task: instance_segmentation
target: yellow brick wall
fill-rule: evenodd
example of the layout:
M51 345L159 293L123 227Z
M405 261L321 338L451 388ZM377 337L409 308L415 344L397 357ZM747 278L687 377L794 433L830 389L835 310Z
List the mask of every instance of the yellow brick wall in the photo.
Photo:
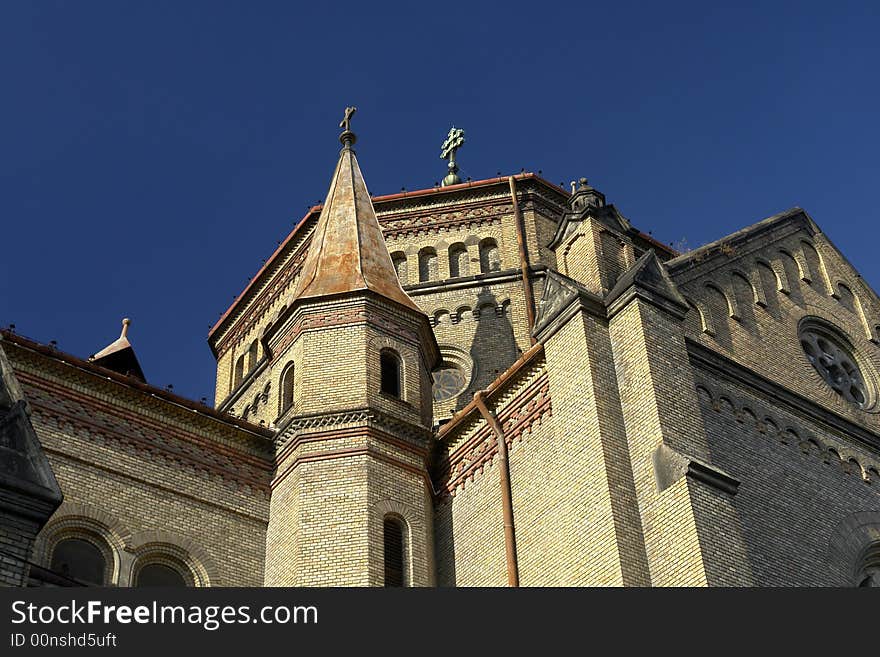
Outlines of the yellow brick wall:
M381 586L384 581L384 518L387 513L403 519L406 527L408 583L420 587L435 583L432 532L431 501L428 490L426 461L430 426L430 384L426 366L428 347L418 344L419 317L381 301L351 298L344 300L303 303L295 309L288 324L279 330L278 345L294 340L282 360L293 357L297 370L295 406L284 419L266 543L266 584L272 586ZM380 353L388 347L396 351L402 360L402 399L394 398L380 391ZM380 414L367 421L358 409ZM333 412L358 411L333 417Z
M555 521L560 548L554 552L556 579L560 584L603 585L647 585L649 577L625 428L621 411L608 328L604 321L585 313L574 317L546 341L545 348L553 408L553 453L549 458L551 494L558 499L558 507L566 509Z
M269 508L268 491L270 460L268 439L249 436L232 426L207 418L193 419L193 412L156 400L149 395L10 345L7 349L32 409L32 421L66 500L39 537L35 550L51 536L53 523L66 518L69 505L92 508L136 538L150 532L166 537L162 540L203 562L210 575L208 585L257 586L263 579L264 540ZM199 457L210 463L216 460L204 446L190 448L191 456L185 457L177 452L189 439L177 437L179 432L213 443L225 454L238 452L242 458L264 460L259 487L237 479L231 465L225 475L198 462ZM127 552L135 543L127 543L116 550L124 563L131 567L135 558ZM89 400L83 402L58 396L53 386L60 386ZM77 409L94 404L101 408L100 414L83 413ZM126 583L132 574L130 570L118 574L114 583ZM36 553L33 559L47 567L48 554ZM133 435L154 443L152 449L127 437ZM256 450L255 441L264 445Z
M691 567L676 569L673 564L691 564L701 561L707 583L751 584L751 574L735 504L721 493L712 492L712 497L704 495L698 489L705 484L683 479L665 490L659 492L652 458L657 447L664 445L692 459L711 463L712 455L708 446L680 324L665 311L636 298L611 319L610 331L625 423L653 585L689 585L696 571ZM711 526L735 527L722 547L709 550L700 541L700 532Z
M880 306L875 295L823 235L810 236L807 231L788 228L754 245L740 247L725 255L716 256L705 271L699 268L675 275L684 295L706 310L713 335L702 331L698 311L692 309L689 336L839 415L876 432L880 431L880 404L867 414L835 394L822 380L809 363L798 340L798 323L805 317L818 317L835 325L852 344L861 367L869 380L880 380L880 335L871 332L872 325L880 323ZM794 262L781 251L803 257L804 242L814 245L823 258L823 275L802 272L811 279L804 281L799 272L784 277L788 293L779 292L775 279L765 287L760 282L758 262L767 262L778 273L785 273L784 261ZM851 309L833 296L828 280L848 285L857 295L859 303ZM736 303L733 272L740 272L755 283L749 303L742 298ZM734 300L737 318L730 317L729 300ZM763 301L757 304L753 296L758 292ZM717 291L707 289L707 284L716 287Z

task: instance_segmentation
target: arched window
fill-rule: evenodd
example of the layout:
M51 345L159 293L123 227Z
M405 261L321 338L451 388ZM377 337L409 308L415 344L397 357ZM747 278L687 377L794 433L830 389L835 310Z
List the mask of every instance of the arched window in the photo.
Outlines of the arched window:
M243 353L236 361L234 371L234 386L236 386L242 381L244 374L245 359L245 355Z
M419 263L419 281L424 282L437 279L438 275L437 262L437 254L434 248L430 247L425 247L419 251L418 259Z
M395 271L402 285L407 284L408 280L407 257L405 253L401 251L399 251L392 254L391 255L392 260Z
M861 560L862 563L857 576L856 583L858 587L875 587L880 588L880 542L869 546L863 553Z
M500 258L497 244L495 240L491 238L486 238L481 241L479 246L480 258L480 265L481 273L487 273L500 271L501 267Z
M396 397L401 397L401 362L399 357L393 350L383 350L380 355L381 383L381 392Z
M137 573L135 584L136 587L154 587L158 586L173 587L187 587L187 582L179 571L166 565L159 563L150 563L140 568Z
M453 278L468 276L469 270L468 252L464 244L458 243L449 247L449 259L450 277Z
M279 416L285 413L293 407L294 399L294 367L293 363L289 363L285 368L282 374L280 389L280 403Z
M384 587L403 587L408 586L406 550L406 529L403 519L393 516L385 516L384 521Z
M248 371L253 370L257 362L258 356L258 343L255 339L251 344L248 351Z
M107 568L107 563L104 555L96 545L89 541L79 538L68 538L59 542L53 550L50 569L54 571L84 584L100 586L105 584L105 575Z

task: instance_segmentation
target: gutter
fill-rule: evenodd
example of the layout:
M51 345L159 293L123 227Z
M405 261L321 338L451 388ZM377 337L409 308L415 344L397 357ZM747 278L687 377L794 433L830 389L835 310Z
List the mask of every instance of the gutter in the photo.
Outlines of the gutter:
M508 453L506 439L503 428L497 418L487 407L484 400L485 396L483 391L478 391L474 396L474 404L495 434L499 464L505 543L506 564L509 587L519 587L519 578L512 499Z
M478 411L491 429L494 435L498 454L505 541L506 566L509 587L519 587L518 559L517 554L508 451L506 439L503 428L497 418L486 406L486 400L497 392L525 366L537 356L543 353L543 344L538 342L485 389L476 392L472 401L454 416L450 422L443 426L436 436L440 440L474 411Z

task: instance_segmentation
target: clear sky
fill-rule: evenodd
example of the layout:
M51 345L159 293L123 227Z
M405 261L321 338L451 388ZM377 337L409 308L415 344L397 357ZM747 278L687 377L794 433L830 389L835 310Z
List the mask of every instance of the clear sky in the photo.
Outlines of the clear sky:
M880 177L880 3L554 2L309 2L40 2L0 3L0 194L3 250L0 259L0 326L15 322L18 332L86 358L117 337L122 316L133 318L130 336L149 382L188 396L213 398L214 370L206 332L311 204L323 199L339 151L337 124L345 105L357 105L358 158L372 194L429 187L446 173L438 149L451 124L466 129L467 143L459 154L462 175L478 179L530 169L557 183L585 176L638 227L663 241L698 246L795 205L805 208L875 289L880 285L875 201Z

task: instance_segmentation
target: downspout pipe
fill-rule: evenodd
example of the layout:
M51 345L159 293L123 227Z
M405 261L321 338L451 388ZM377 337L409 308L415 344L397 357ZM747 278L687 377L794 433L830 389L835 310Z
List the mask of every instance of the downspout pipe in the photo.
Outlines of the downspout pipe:
M519 587L519 579L511 485L507 443L503 429L496 417L485 404L484 394L482 390L475 393L474 398L475 405L495 435L499 463L505 542L505 546L508 586L513 587Z
M514 214L521 269L530 341L533 346L537 342L532 333L535 325L535 305L533 291L531 283L528 257L524 232L524 221L519 207L514 176L508 178Z

